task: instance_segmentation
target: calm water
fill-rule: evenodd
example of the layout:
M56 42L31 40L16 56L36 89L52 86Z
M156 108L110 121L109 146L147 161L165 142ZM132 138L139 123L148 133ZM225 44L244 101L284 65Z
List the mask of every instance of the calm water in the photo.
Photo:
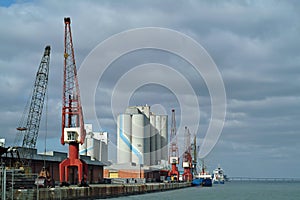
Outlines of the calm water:
M185 200L190 199L213 200L300 200L300 183L298 182L293 183L289 182L229 182L222 185L214 185L211 188L193 187L170 191L129 196L116 198L111 198L118 200L136 200L140 199L145 200L150 200L154 199L159 200L172 200L176 199Z

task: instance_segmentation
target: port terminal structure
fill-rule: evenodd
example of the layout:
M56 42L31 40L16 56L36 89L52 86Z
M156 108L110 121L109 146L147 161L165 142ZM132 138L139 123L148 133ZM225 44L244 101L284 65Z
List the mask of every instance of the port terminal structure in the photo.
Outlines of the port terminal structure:
M103 175L105 163L101 162L102 156L95 160L96 154L87 154L80 156L80 149L87 153L87 141L95 144L95 140L101 140L94 138L95 134L87 134L84 124L84 120L80 97L80 93L77 75L71 30L71 18L64 18L65 34L64 68L62 109L61 142L63 145L68 144L69 148L69 155L59 152L48 152L38 155L36 149L32 149L33 161L32 165L34 168L33 173L37 172L36 168L40 168L42 161L48 162L51 175L55 180L59 180L61 186L73 185L88 186L87 183L92 184L103 183ZM168 115L156 115L150 111L150 106L145 106L136 106L127 108L125 113L120 115L118 119L118 144L123 151L127 148L129 148L125 157L122 151L118 157L118 161L121 165L125 162L130 163L133 170L138 169L137 178L144 179L143 185L152 178L151 182L164 182L165 180L158 176L154 178L154 172L156 172L155 176L163 174L164 177L171 177L171 182L178 182L180 175L178 169L179 157L176 132L175 109L172 110L172 120L170 140L170 147L168 144ZM6 160L13 160L10 156L5 155ZM98 144L101 145L107 145L107 141ZM189 181L189 173L184 180ZM99 173L98 178L94 175ZM147 173L146 177L142 172ZM79 145L83 145L82 150ZM91 136L87 139L87 135ZM170 150L168 155L168 147ZM170 186L162 186L166 188ZM57 175L59 170L59 176ZM58 185L56 181L55 185Z

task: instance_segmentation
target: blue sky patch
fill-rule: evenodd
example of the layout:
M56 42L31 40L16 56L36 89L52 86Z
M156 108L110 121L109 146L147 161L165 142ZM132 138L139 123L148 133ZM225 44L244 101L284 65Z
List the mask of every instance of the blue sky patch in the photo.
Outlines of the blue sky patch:
M0 6L3 7L9 7L17 1L15 0L0 0Z

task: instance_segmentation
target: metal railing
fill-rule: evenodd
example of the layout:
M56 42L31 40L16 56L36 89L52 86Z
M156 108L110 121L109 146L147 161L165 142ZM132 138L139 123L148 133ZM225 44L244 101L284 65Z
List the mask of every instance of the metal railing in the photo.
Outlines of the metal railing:
M1 196L1 200L15 200L13 199L28 200L39 199L39 195L38 188L35 184L35 181L37 177L37 174L24 174L24 170L16 169L7 169L3 166L1 166L0 169L0 174Z

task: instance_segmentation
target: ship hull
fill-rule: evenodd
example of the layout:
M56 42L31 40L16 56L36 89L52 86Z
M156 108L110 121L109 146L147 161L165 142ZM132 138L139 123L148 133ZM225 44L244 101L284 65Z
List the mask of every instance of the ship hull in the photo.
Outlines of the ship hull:
M195 178L197 179L193 179L192 184L192 186L198 186L207 187L211 187L212 185L212 180L208 178Z

